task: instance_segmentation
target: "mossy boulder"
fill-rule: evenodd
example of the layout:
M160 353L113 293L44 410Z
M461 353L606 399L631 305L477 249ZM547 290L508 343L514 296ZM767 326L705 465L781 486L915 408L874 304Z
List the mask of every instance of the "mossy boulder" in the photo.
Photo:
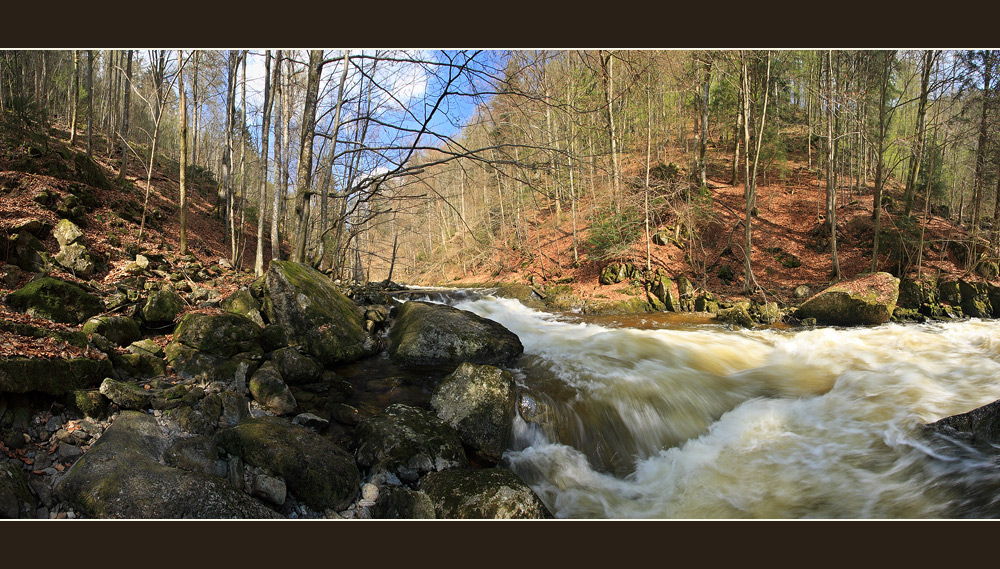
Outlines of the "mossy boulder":
M226 357L247 353L252 354L259 358L263 356L263 351L260 345L261 328L247 318L233 313L212 314L190 313L185 315L177 325L173 337L173 341L212 355Z
M15 393L24 393L35 391L55 395L63 395L78 389L97 387L104 378L112 374L112 366L110 360L80 358L70 359L13 357L0 359L0 392Z
M494 296L501 298L515 299L523 303L528 303L534 300L540 300L529 285L516 283L502 286L494 292Z
M110 378L105 378L101 384L99 392L122 409L139 410L149 409L153 398L149 392L131 383L118 381Z
M716 315L716 319L722 322L736 326L746 328L753 328L755 325L755 320L750 314L746 305L741 303L729 308L719 309Z
M76 153L73 158L77 179L91 186L107 190L112 189L112 185L105 174L102 168L88 156L82 153Z
M990 297L990 286L985 283L977 283L959 280L959 289L961 297L961 306L963 313L967 316L975 318L992 318L993 310Z
M223 310L247 317L263 328L264 324L260 310L262 305L254 298L248 289L244 288L234 292L222 300L220 305Z
M86 334L99 334L119 346L126 346L141 339L141 333L138 325L133 318L126 316L102 316L89 319L83 326L82 331Z
M20 466L20 462L0 463L0 518L6 519L33 518L35 511L35 501L29 489L27 478Z
M174 518L281 518L278 514L218 477L168 466L160 462L169 443L152 415L124 410L87 453L70 468L55 487L57 495L76 510L91 518L125 518L129 519Z
M359 465L368 470L372 478L385 480L394 483L415 484L423 474L451 468L463 468L468 466L468 460L465 454L460 437L455 429L427 411L415 407L394 403L381 412L361 422L356 431L357 447L355 453Z
M360 475L353 457L329 439L321 436L306 428L277 417L264 417L245 421L235 427L221 430L215 436L216 444L230 454L240 457L243 461L284 479L289 490L300 500L312 508L320 510L329 509L342 510L353 502L360 489Z
M508 446L511 438L515 408L515 386L513 376L508 372L492 366L463 363L436 387L431 399L431 405L439 418L456 429L463 443L474 449L485 458L497 463Z
M839 283L822 291L806 301L800 306L796 314L798 318L815 318L819 324L843 326L876 325L885 323L890 320L896 305L899 293L899 279L884 271L865 275Z
M444 305L409 300L399 308L388 334L389 345L388 354L395 362L405 365L455 365L464 362L502 366L512 365L523 351L523 346L516 335L497 322L479 316L473 313Z
M552 514L533 490L516 475L508 470L499 468L490 468L477 470L455 469L427 474L421 481L420 489L427 493L434 505L436 517L440 519L545 519L552 518Z
M58 264L79 278L84 279L89 279L93 274L96 265L87 248L81 244L77 243L62 246L59 251L53 258Z
M17 266L25 271L38 272L43 272L48 270L52 264L51 258L40 241L33 235L26 231L22 231L13 237L13 248Z
M337 289L329 279L311 267L289 261L272 261L266 275L266 295L265 308L268 313L268 320L284 328L290 343L302 346L306 352L315 357L325 366L352 362L375 353L378 347L375 339L366 332L361 309Z
M313 358L300 352L296 345L276 350L270 354L270 358L280 373L285 383L289 385L300 385L321 382L323 374L323 367Z
M435 519L435 510L433 502L425 492L412 490L406 487L389 485L381 488L378 498L371 511L374 519Z
M296 401L273 362L266 362L252 375L249 384L249 390L254 399L264 408L278 415L286 415L292 413L296 410Z
M109 413L109 400L97 390L91 389L74 390L70 395L70 402L71 406L79 411L84 415L93 419L102 420L108 417Z
M141 314L144 322L150 326L169 326L183 309L185 305L184 301L179 294L172 290L167 289L152 292L141 309Z
M84 291L75 284L49 277L41 277L30 282L20 289L7 295L6 302L12 308L35 317L45 318L57 322L71 324L78 324L103 311L104 305L100 298Z
M82 230L74 223L67 219L61 219L56 225L53 230L53 234L60 246L64 246L79 242L83 235Z

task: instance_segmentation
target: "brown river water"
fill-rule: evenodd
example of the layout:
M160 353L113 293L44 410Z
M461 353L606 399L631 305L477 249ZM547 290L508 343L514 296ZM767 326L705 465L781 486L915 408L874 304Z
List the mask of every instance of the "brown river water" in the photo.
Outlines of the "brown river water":
M519 336L526 350L513 371L521 393L511 447L502 462L528 482L558 518L822 518L826 519L1000 517L1000 472L996 457L943 438L927 436L922 425L1000 400L1000 322L972 320L943 323L852 328L773 328L734 331L702 315L668 314L604 317L538 312L515 301L487 296L448 301L455 306L498 321Z

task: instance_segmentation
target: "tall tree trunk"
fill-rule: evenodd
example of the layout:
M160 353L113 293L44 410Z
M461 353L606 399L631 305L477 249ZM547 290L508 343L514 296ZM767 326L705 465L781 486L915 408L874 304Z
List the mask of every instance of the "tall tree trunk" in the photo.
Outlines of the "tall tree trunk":
M186 183L187 157L187 120L186 97L183 79L183 51L177 50L178 72L177 78L178 82L180 123L180 156L179 179L179 206L180 210L179 217L180 226L179 247L181 255L185 255L187 251L187 206Z
M703 78L701 100L701 112L698 154L698 182L701 188L707 187L707 166L706 162L709 113L709 102L711 79L711 51L705 53L705 60L703 63Z
M79 99L79 50L72 50L73 71L72 92L72 102L70 122L71 122L71 134L69 143L71 146L75 143L77 128L77 119Z
M917 177L922 159L924 142L926 136L924 124L929 93L929 82L931 71L938 53L936 50L927 50L923 55L921 74L921 90L917 113L917 121L914 134L915 144L914 150L911 154L911 162L909 167L904 195L905 204L904 215L909 216L911 211Z
M128 149L127 142L129 123L129 113L131 82L131 72L133 51L128 49L127 56L127 62L125 74L123 104L121 129L119 135L121 139L121 168L119 174L118 180L120 184L124 184L127 169L128 157Z
M884 166L884 156L886 148L885 140L888 127L887 106L887 98L892 64L895 58L895 51L888 51L883 54L882 73L880 79L880 94L876 165L876 175L873 199L873 211L872 215L874 222L873 256L871 269L872 273L878 270L878 257L879 235L881 230L882 194L885 179Z
M613 196L612 201L613 209L616 215L620 212L621 189L620 184L620 173L613 105L614 97L613 65L614 59L613 52L599 52L602 69L602 77L605 86L604 93L607 121L611 147L613 179Z
M975 163L973 205L971 233L974 242L980 228L980 213L985 173L986 151L989 124L988 113L990 106L991 92L993 88L992 81L993 63L988 58L984 58L982 71L983 75L982 102L982 108Z
M295 199L295 210L297 225L295 245L292 256L293 261L301 263L305 262L306 243L308 236L308 220L312 181L313 141L315 134L316 113L318 90L322 68L324 64L322 50L310 50L307 83L301 126L302 129Z
M270 71L272 55L271 51L267 49L265 57L264 98L263 120L261 130L261 142L262 176L259 197L256 251L254 269L255 276L261 276L264 272L264 261L263 248L265 208L267 200L269 135L272 101L270 85L271 81Z
M277 50L273 82L275 89L275 96L281 98L281 103L278 107L277 112L278 118L275 127L275 175L271 230L271 260L280 260L280 224L282 213L282 206L287 189L283 182L282 172L284 165L282 156L284 140L282 136L282 130L287 127L287 122L284 121L285 89L282 85L282 75L281 71L283 56L283 50ZM284 123L282 126L277 123Z
M192 138L192 164L197 166L199 163L198 149L201 109L199 92L198 87L199 63L200 59L200 50L194 50L194 57L193 78L192 89L192 96L194 107L193 119L194 119Z
M337 141L340 129L341 113L344 97L344 92L350 61L350 50L345 50L343 57L343 67L338 88L338 94L335 109L334 124L331 135L332 141L330 152L322 167L322 174L328 182L324 186L320 199L320 227L319 250L316 261L317 265L321 266L326 253L325 244L327 240L328 206L329 182L333 175L332 170L337 148Z
M761 89L764 95L759 124L754 137L755 143L752 170L750 166L750 125L752 115L750 105L750 86L748 68L748 63L745 58L742 66L744 91L743 107L746 118L744 129L744 134L747 144L745 195L746 202L745 221L745 266L744 291L748 293L754 292L756 286L751 267L752 245L752 215L755 208L756 194L756 180L763 130L765 125L769 91L770 53L768 50L764 79Z
M92 142L93 120L93 108L94 104L93 83L93 59L94 55L93 50L88 50L88 81L87 85L88 99L87 141L86 144L86 150L88 158L92 156Z
M825 88L826 96L826 125L827 129L826 144L826 214L825 223L830 239L832 254L833 276L838 281L841 277L837 248L836 209L836 187L834 181L835 147L834 130L834 105L832 87L832 50L827 51L827 71Z

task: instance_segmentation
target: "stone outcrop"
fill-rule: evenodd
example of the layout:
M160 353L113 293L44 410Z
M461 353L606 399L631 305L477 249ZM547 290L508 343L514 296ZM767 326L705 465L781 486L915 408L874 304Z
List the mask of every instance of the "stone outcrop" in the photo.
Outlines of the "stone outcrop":
M395 362L405 365L456 365L463 362L501 366L511 366L523 351L523 346L517 336L498 323L466 311L443 305L414 301L409 301L401 306L388 333L389 344L388 353Z
M265 307L269 322L276 324L284 329L290 344L297 344L325 366L349 363L374 353L377 349L377 341L365 331L365 324L361 310L354 302L338 291L329 278L310 267L289 261L272 261L266 275L266 298Z
M423 474L451 468L465 468L469 463L456 430L431 414L421 409L401 404L393 404L378 414L361 422L357 427L355 453L359 465L368 470L371 478L385 480L391 483L415 484Z
M300 500L311 507L320 510L330 509L341 510L351 504L360 489L360 475L353 457L336 444L306 428L276 417L265 417L244 421L235 427L219 431L215 437L218 447L250 464L284 479L288 489Z
M513 473L504 469L492 468L475 470L455 469L428 474L421 480L420 489L427 493L433 503L437 518L460 519L544 519L553 517L537 495Z
M431 405L439 418L456 429L463 443L473 448L482 456L494 462L498 461L509 446L515 410L515 386L513 376L508 372L492 366L463 363L437 386L431 400Z
M883 324L889 321L895 308L899 293L899 279L887 273L881 272L864 275L829 287L804 302L795 314L800 319L814 318L817 323L825 325L850 326Z
M280 518L278 514L231 485L224 478L168 466L160 462L169 443L153 416L133 411L122 413L86 454L71 467L55 487L59 497L90 518Z
M6 303L12 308L35 317L44 318L57 322L69 324L79 324L104 310L104 305L100 298L84 291L78 285L50 277L41 277L30 282L18 290L7 295Z

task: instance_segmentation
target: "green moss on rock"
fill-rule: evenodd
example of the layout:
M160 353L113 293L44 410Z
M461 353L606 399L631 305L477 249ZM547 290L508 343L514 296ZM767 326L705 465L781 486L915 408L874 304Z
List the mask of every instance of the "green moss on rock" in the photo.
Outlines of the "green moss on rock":
M42 277L30 282L20 289L7 295L6 303L14 309L38 317L69 324L78 324L103 311L104 305L100 298L84 291L79 287L71 283L49 277Z

